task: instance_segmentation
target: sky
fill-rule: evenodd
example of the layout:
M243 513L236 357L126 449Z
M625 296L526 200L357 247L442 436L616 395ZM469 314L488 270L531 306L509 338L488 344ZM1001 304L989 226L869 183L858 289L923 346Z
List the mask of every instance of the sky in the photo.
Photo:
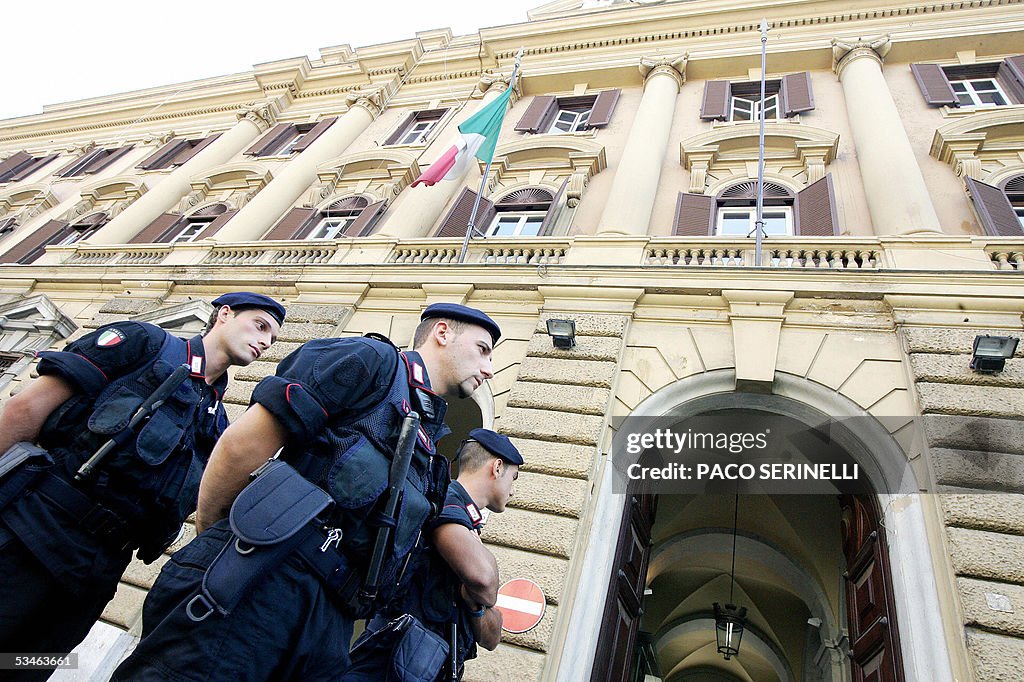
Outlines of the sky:
M40 113L42 106L251 70L254 64L305 55L318 59L318 48L346 44L357 47L413 38L418 31L449 27L456 36L474 33L480 28L525 22L527 11L545 4L545 0L436 0L432 2L403 0L271 2L263 0L175 0L171 2L152 0L13 0L4 6L4 37L0 45L0 119Z

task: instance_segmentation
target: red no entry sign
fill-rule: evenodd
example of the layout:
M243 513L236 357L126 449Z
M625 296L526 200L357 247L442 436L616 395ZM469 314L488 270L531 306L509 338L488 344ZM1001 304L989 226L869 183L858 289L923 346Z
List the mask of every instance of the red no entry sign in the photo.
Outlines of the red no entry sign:
M501 612L503 617L502 629L508 632L517 634L529 631L539 623L543 616L546 604L544 594L540 587L531 580L519 578L508 581L499 588L497 597L496 606Z

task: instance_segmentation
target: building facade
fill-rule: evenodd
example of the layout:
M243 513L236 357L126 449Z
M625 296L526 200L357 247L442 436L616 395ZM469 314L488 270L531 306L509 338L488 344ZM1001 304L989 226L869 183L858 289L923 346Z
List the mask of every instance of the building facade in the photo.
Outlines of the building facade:
M206 321L216 294L242 288L274 295L290 307L279 342L257 362L234 373L226 400L233 418L244 410L254 384L306 339L378 331L406 346L424 306L448 300L478 306L502 324L494 377L468 404L453 406L454 442L478 425L513 436L527 460L508 511L490 518L483 535L506 578L529 577L545 591L541 623L472 662L467 680L1013 680L1024 667L1024 428L1024 346L997 375L969 370L976 335L1023 336L1024 295L1024 5L1017 0L881 3L877 0L685 1L557 0L530 12L529 21L458 36L436 29L396 42L256 65L250 72L46 107L41 114L0 121L0 398L18 390L32 375L31 350L56 347L108 321L131 318L192 334ZM611 444L624 416L699 417L710 413L741 421L769 414L809 425L822 418L857 421L836 446L871 472L869 492L834 495L656 494L639 486L616 490ZM410 184L457 139L457 125L508 88L515 53L523 47L522 64L464 262L459 255L483 167L429 188ZM133 565L81 653L92 679L103 679L141 631L141 604L162 563ZM717 653L712 603L731 599L749 609L741 653L727 661ZM760 261L753 246L760 107L765 111L765 231ZM575 322L575 347L557 349L545 330L549 318ZM764 100L759 96L761 16L770 23Z

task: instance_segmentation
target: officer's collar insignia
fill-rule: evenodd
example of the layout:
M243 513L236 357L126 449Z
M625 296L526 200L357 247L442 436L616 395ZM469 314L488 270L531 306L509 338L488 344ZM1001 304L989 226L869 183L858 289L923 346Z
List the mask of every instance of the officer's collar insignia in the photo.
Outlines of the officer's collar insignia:
M200 336L187 341L188 364L190 369L191 376L194 378L205 378L205 350Z
M425 375L423 366L416 362L412 362L411 365L413 380L418 384L423 385Z
M415 388L421 388L433 394L428 382L428 376L419 354L414 351L402 352L401 356L406 365L409 385Z
M478 526L482 524L482 515L477 506L472 502L470 502L465 505L466 509L474 526Z
M418 430L418 437L421 443L428 453L433 454L434 452L434 447L433 443L431 439L421 425Z
M123 332L116 328L111 328L105 331L97 338L97 346L102 347L114 347L126 340L126 336Z

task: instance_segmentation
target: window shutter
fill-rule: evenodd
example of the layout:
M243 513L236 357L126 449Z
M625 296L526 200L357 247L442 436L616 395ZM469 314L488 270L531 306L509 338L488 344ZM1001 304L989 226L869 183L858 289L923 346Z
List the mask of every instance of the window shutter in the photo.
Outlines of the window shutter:
M85 168L83 172L89 174L93 174L98 173L105 169L124 156L134 148L134 145L127 145L108 153L92 162Z
M790 117L795 114L813 110L815 106L810 76L808 72L795 73L783 76L781 92L785 117Z
M189 161L220 137L221 133L216 133L197 141L193 142L191 147L182 150L172 159L170 165L175 166L179 166L183 165Z
M78 157L56 171L55 175L59 177L69 177L69 173L82 162L88 162L90 163L101 155L105 155L106 151L102 149L95 149L82 156Z
M515 126L515 131L536 133L541 132L546 128L545 122L549 125L552 118L557 112L557 99L553 96L535 96L524 114Z
M167 242L173 235L173 229L182 218L180 214L166 213L159 216L151 223L128 242L134 244L138 243L145 244Z
M677 236L708 236L712 234L712 221L715 205L715 197L701 194L694 194L679 192L677 201L672 235Z
M344 235L348 237L359 237L366 236L372 232L377 219L385 210L386 201L380 201L369 205L363 209L352 224L345 230Z
M18 263L27 264L39 257L43 252L45 244L62 232L68 229L68 222L58 220L50 220L5 253L0 256L0 262L9 263Z
M724 120L728 118L730 100L731 96L731 84L727 81L707 81L705 85L700 115L701 120Z
M443 221L435 237L465 237L477 193L468 188L464 188ZM494 202L481 197L476 226L483 233L495 214ZM483 223L486 217L486 223L484 229L479 228Z
M299 153L303 151L315 142L317 138L325 132L337 119L337 117L330 117L319 121L309 132L308 131L293 149L294 152Z
M168 167L173 157L183 150L191 148L188 140L182 139L174 139L162 146L155 152L138 164L137 168L144 170L148 170Z
M967 176L965 182L970 196L973 202L985 234L989 236L1020 236L1024 232L1011 203L1003 191L996 187L976 180Z
M794 234L802 236L838 236L839 231L833 185L830 173L823 178L813 183L797 193L795 204L795 219Z
M609 124L620 94L620 89L601 91L597 96L587 123L588 127L602 127Z
M1024 104L1024 54L1005 58L998 70L998 78L1009 94L1014 101L1019 104Z
M243 153L246 155L253 156L263 156L267 154L269 150L281 142L284 137L294 133L294 125L289 123L282 123L276 125L253 145Z
M320 216L320 212L316 209L300 207L295 207L287 212L262 239L267 240L284 240L301 238L300 231Z
M199 237L204 239L209 238L216 234L219 230L237 214L238 210L231 209L226 211L213 220L200 234Z
M560 211L564 204L563 198L570 178L566 178L553 198L546 213L539 231L539 236L550 236L554 228L554 225Z
M34 158L25 151L18 151L0 163L0 182L6 182L14 177L4 177L9 175L13 176L15 171L20 167L29 162Z
M17 218L12 216L4 219L0 219L0 238L4 237L15 229L18 223Z
M387 146L396 144L401 137L405 132L416 120L416 112L411 112L403 118L401 123L384 141L383 145Z
M59 154L51 154L35 159L33 163L25 165L9 178L9 181L16 181L24 179L49 163L58 158Z
M920 89L928 104L934 106L958 106L958 102L947 77L941 67L936 64L911 64L911 68Z

